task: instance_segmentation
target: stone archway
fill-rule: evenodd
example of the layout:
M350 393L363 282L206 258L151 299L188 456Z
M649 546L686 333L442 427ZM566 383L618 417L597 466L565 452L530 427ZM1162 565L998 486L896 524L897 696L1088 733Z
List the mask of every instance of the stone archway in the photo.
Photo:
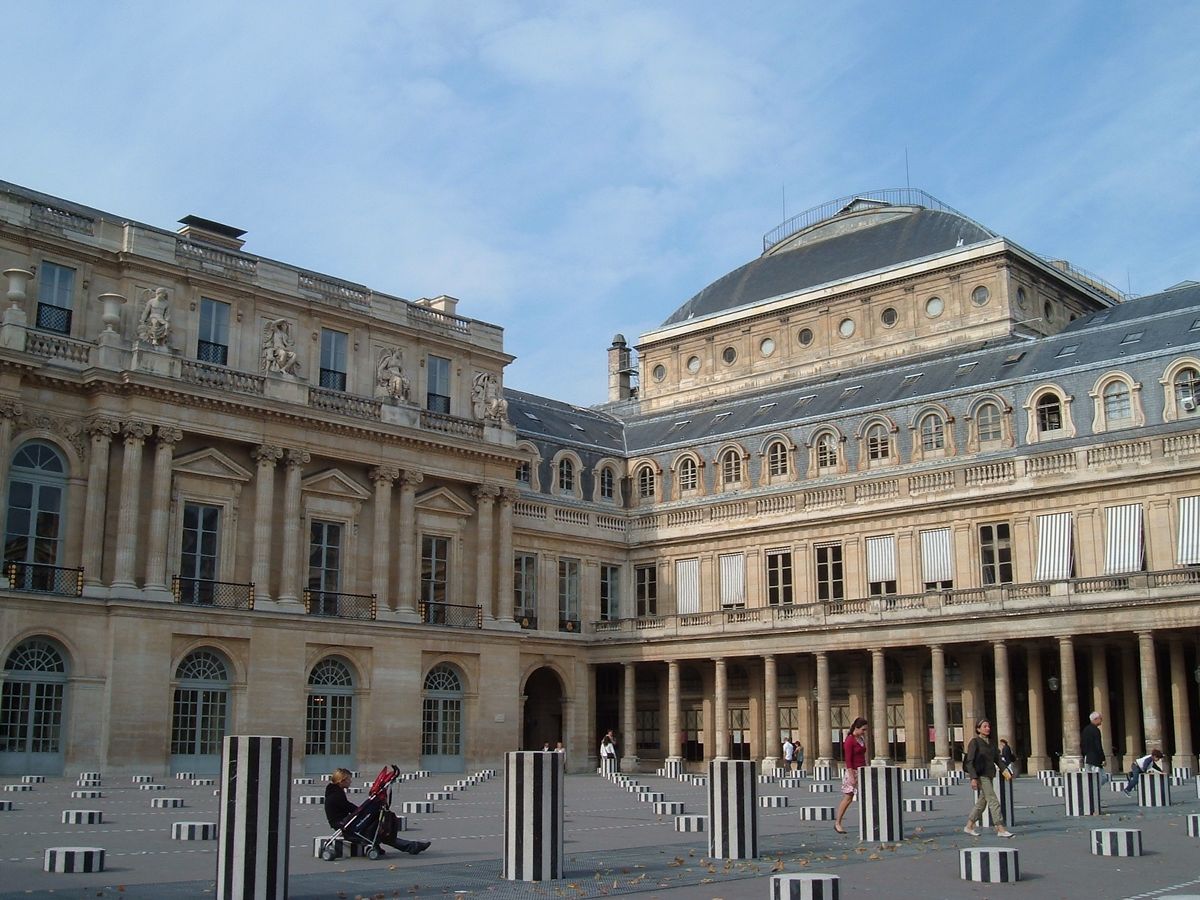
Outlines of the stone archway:
M544 666L531 673L525 684L523 713L522 750L541 750L547 742L552 750L558 741L566 741L563 710L564 690L559 676L553 669Z

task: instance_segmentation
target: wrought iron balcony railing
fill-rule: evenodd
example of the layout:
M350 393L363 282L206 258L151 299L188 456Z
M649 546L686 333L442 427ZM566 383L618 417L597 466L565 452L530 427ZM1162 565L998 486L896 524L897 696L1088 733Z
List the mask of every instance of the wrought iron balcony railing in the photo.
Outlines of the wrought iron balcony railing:
M317 616L345 618L361 620L375 620L377 612L377 600L375 594L365 595L306 589L304 593L305 614Z
M224 582L207 579L188 578L176 575L172 580L172 592L175 602L186 605L207 606L219 608L252 610L254 606L254 584Z
M481 606L468 606L434 602L420 601L419 606L419 612L421 623L461 628L482 628L482 620L483 612Z
M16 590L77 597L82 596L83 580L83 569L14 561L6 564L5 571L11 589Z

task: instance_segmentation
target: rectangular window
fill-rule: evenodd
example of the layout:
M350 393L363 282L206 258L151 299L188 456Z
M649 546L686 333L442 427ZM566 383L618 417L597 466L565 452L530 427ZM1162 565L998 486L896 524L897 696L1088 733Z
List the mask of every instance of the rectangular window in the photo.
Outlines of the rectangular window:
M75 269L49 262L44 262L39 266L38 281L38 303L35 326L40 329L69 335L71 329L75 273Z
M791 551L787 549L767 550L765 555L767 582L767 597L769 605L781 605L794 603L792 556Z
M897 573L894 535L867 537L865 544L867 560L867 573L869 596L885 596L897 594Z
M446 414L450 414L450 360L430 354L427 358L427 399L426 408L431 411Z
M840 602L845 600L845 594L842 545L837 543L819 545L814 548L815 556L818 600L824 602Z
M636 615L639 617L654 616L658 615L657 604L657 569L656 565L635 566Z
M436 536L424 535L422 541L420 600L428 604L444 604L448 602L448 559L450 542L448 538Z
M184 506L180 571L181 602L211 605L214 601L214 593L218 570L218 554L221 507L186 502Z
M745 558L743 554L723 554L718 557L719 565L721 602L722 608L728 609L735 608L742 608L746 607L745 570Z
M1074 576L1073 565L1073 550L1071 512L1038 516L1038 555L1035 579L1039 581L1064 580Z
M346 391L347 357L348 334L322 328L320 334L320 364L319 387L340 391Z
M229 328L230 305L224 302L202 297L200 305L200 325L197 346L197 360L226 366L228 360Z
M576 559L560 558L558 562L558 595L559 627L561 631L579 632L580 586L580 561Z
M678 614L693 614L700 612L700 592L699 559L688 559L676 561L676 598Z
M953 588L953 558L950 528L940 528L920 531L922 572L924 589L928 591L935 590L949 590Z
M620 574L621 570L619 566L600 565L600 620L605 621L611 621L620 618Z
M309 569L308 586L311 596L310 612L320 615L337 615L338 593L340 589L340 576L342 545L342 525L338 523L313 520L310 527Z
M799 734L799 719L797 709L794 705L785 707L778 707L778 716L779 730L778 743L782 746L783 741L789 738L795 739Z
M683 709L683 732L684 744L683 751L684 759L688 761L704 761L703 709Z
M1139 503L1106 508L1106 562L1105 573L1111 575L1145 571L1145 563L1143 533L1143 509Z
M1200 565L1200 496L1179 497L1179 535L1177 551L1177 565Z
M980 542L981 578L983 585L1009 584L1013 582L1013 571L1010 527L1006 522L979 526Z
M532 554L517 554L514 559L514 618L522 628L537 628L537 556Z
M636 710L636 744L638 751L657 751L660 747L660 714L658 709Z

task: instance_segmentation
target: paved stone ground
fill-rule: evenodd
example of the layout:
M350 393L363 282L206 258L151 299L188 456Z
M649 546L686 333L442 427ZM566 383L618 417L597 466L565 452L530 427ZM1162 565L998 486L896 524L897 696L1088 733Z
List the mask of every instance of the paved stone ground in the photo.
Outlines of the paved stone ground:
M1071 820L1062 814L1062 802L1031 777L1016 783L1017 838L1010 842L967 836L960 831L971 797L965 784L936 799L934 812L905 814L905 841L881 846L834 834L831 822L801 822L798 805L832 805L838 796L759 784L759 792L789 796L789 808L759 809L760 859L746 862L708 861L705 834L677 834L671 817L656 817L651 804L597 776L568 776L565 878L540 884L504 882L500 877L503 829L501 777L460 792L430 815L410 816L410 838L433 841L433 847L419 858L393 852L375 863L359 857L327 863L312 857L313 838L328 833L320 805L300 805L300 795L322 793L322 786L292 786L290 897L294 900L325 898L401 898L485 895L492 898L585 898L636 894L668 900L766 898L771 871L818 871L839 874L844 896L1057 898L1155 898L1200 896L1200 839L1187 836L1185 814L1200 812L1195 783L1173 789L1173 807L1141 811L1132 799L1105 793L1105 815ZM142 791L127 778L105 778L102 800L71 800L74 779L50 779L30 792L0 792L15 808L0 815L0 898L201 898L215 896L216 841L172 841L171 822L218 820L213 789L169 781L164 791ZM977 885L958 880L958 848L993 844L1018 847L1023 880L1016 885ZM54 846L99 846L106 849L106 872L93 874L49 874L42 871L43 849ZM1131 859L1091 856L1088 831L1096 827L1141 827L1146 855ZM640 781L686 804L687 813L705 813L703 788L642 775ZM393 802L420 799L458 776L436 776L397 785ZM105 816L102 826L61 825L64 809L100 809ZM150 809L151 797L183 797L183 809ZM904 783L905 796L921 796L920 783Z

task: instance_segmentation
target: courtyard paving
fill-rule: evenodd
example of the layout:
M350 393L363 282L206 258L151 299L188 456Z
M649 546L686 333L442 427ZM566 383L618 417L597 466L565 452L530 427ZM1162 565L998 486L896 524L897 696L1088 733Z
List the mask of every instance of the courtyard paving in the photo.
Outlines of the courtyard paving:
M434 814L410 816L408 838L433 841L432 849L418 857L393 852L377 862L355 857L327 863L313 857L314 838L328 833L320 804L301 804L301 797L321 795L323 785L292 786L289 893L292 899L481 896L496 898L586 898L635 894L667 900L766 898L772 872L827 872L840 875L842 896L946 898L968 897L1055 898L1149 898L1200 897L1200 839L1187 836L1186 814L1200 812L1196 780L1174 788L1170 808L1140 809L1134 799L1105 791L1102 816L1066 818L1062 801L1033 777L1017 779L1015 795L1017 837L1012 842L969 837L960 830L971 801L967 785L953 787L949 796L934 798L935 811L904 815L905 841L889 844L860 844L853 826L849 836L835 835L830 822L800 820L799 805L833 806L838 795L812 793L807 782L798 789L759 784L759 793L788 796L788 808L759 809L760 858L752 861L709 860L705 834L675 832L673 816L655 816L652 804L596 775L569 775L566 780L566 852L563 879L535 884L504 881L500 878L503 832L502 776L455 792L455 799L437 802ZM0 814L0 898L202 898L215 896L216 841L173 841L172 822L217 822L218 814L213 788L166 780L162 791L144 791L127 776L104 778L101 799L71 799L75 778L52 778L28 791L0 793L14 808ZM1020 851L1021 882L1009 885L981 885L958 880L958 849L986 845L1012 846ZM65 846L104 847L107 870L92 874L52 874L42 871L44 849ZM1145 853L1139 858L1098 857L1090 853L1089 831L1098 827L1141 828ZM639 774L639 782L685 804L687 813L705 814L705 789L671 779ZM396 785L393 808L455 782L459 776L436 775ZM63 810L96 809L105 815L101 825L63 825ZM181 797L184 808L151 809L153 797ZM905 797L921 797L922 782L904 783ZM18 783L19 777L1 777L0 784Z

